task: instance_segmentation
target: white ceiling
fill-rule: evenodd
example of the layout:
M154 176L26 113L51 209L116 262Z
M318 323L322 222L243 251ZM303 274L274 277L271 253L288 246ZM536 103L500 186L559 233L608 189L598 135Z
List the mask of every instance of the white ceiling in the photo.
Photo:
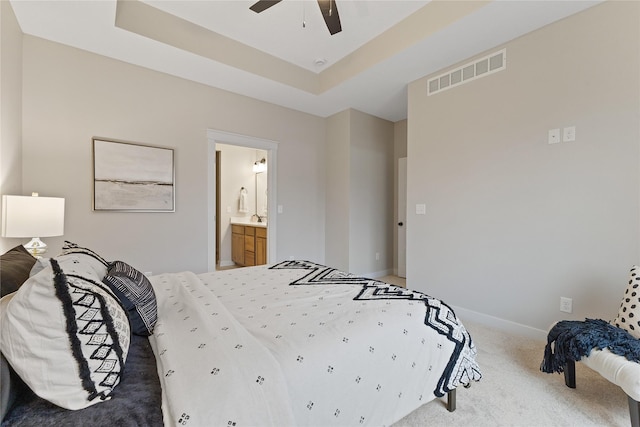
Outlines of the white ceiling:
M184 27L176 17L205 28L207 38L201 38L193 49L183 47L168 27L162 37L144 36L124 25L116 26L117 0L10 0L18 21L24 33L64 44L155 70L323 117L351 108L393 121L404 119L407 113L406 85L414 80L437 71L531 31L595 5L601 1L509 0L465 2L470 7L465 13L457 12L464 2L451 0L431 3L427 0L336 0L343 31L331 37L327 30L316 1L284 0L258 15L248 8L255 1L145 0L143 10L158 10L172 15L169 26ZM323 87L318 90L303 90L286 76L273 76L259 71L260 63L244 67L240 50L202 54L210 40L221 36L268 54L267 59L276 61L311 82ZM248 54L256 61L264 61L264 57L249 49ZM327 61L323 66L316 65L318 58ZM333 83L321 85L328 79ZM374 60L362 61L365 56ZM139 22L141 26L154 24Z
M316 1L285 0L258 14L248 8L256 1L182 1L152 0L145 3L192 22L314 72L320 72L324 67L315 66L315 59L326 59L328 65L335 62L360 47L368 41L397 23L429 2L428 0L365 1L339 0L335 6L338 10L344 30L332 36L329 34ZM303 28L303 20L306 24Z

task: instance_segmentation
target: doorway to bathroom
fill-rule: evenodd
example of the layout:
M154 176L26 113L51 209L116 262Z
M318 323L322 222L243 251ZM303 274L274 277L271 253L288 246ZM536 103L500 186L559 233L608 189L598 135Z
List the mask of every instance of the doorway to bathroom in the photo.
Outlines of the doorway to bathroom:
M247 261L238 264L252 265L251 257L268 262L276 260L276 239L277 151L278 143L274 141L208 129L207 133L208 149L208 271L215 271L218 264L221 268L236 265L232 251L232 230L241 227L255 232L255 251L247 251ZM235 222L238 227L231 227Z
M266 252L268 224L268 181L269 165L267 161L267 151L241 146L216 143L216 223L216 270L266 264Z

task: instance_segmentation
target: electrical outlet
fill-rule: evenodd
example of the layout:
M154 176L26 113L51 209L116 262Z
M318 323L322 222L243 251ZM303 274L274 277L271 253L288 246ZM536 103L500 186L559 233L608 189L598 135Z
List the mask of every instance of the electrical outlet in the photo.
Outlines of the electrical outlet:
M568 313L572 313L572 299L570 298L564 297L560 297L560 311L563 312Z
M294 259L294 255L290 255L289 258L290 261L293 261Z

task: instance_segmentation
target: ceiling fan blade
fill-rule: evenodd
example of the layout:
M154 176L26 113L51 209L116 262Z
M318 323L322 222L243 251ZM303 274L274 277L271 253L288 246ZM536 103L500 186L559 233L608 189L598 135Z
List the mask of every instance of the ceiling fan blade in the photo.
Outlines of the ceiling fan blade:
M281 1L282 0L259 0L251 6L250 5L250 9L257 13L263 12L265 10L273 6Z
M336 0L317 0L319 6L328 29L331 35L333 35L343 30L342 29L341 24L337 7Z

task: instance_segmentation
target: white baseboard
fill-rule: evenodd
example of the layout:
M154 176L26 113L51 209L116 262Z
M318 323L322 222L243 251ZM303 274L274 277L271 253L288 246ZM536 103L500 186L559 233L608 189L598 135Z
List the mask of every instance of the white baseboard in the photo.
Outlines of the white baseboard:
M234 262L230 260L225 260L227 261L220 260L219 265L221 267L225 267L234 266L235 264Z
M547 331L542 330L514 322L460 307L451 306L464 325L465 320L473 322L499 330L529 338L541 341L546 342Z

